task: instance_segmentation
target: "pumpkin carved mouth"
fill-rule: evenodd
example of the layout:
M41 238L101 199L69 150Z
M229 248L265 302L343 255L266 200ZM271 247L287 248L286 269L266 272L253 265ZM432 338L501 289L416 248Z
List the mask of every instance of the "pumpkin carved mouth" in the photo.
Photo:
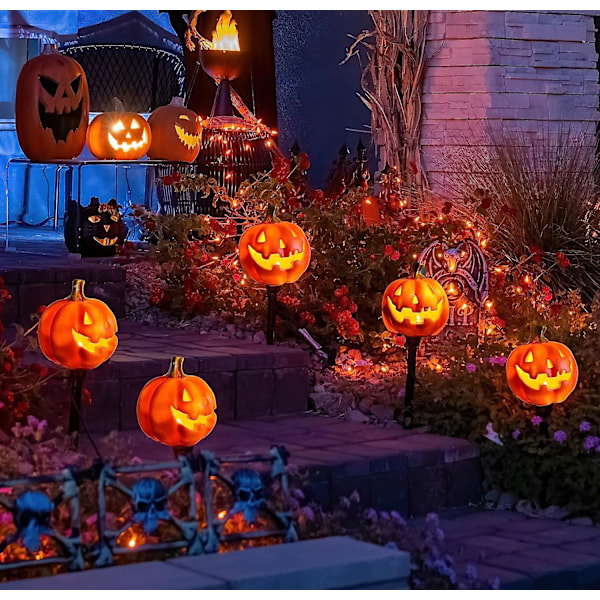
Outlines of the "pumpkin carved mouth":
M518 365L514 365L519 378L523 384L530 388L539 391L544 385L548 390L555 391L559 389L563 382L571 380L571 371L564 370L555 376L548 375L547 373L540 373L534 378L532 377Z
M304 242L301 250L292 251L288 256L282 256L277 253L270 254L267 258L264 258L260 252L256 250L250 245L248 245L249 254L257 265L263 269L268 270L272 270L276 266L284 271L291 270L297 262L304 260L305 250Z
M192 134L185 131L181 126L175 125L175 130L179 139L188 149L192 149L196 147L200 142L201 138L201 134Z
M409 307L404 307L400 310L397 309L389 296L386 297L388 308L393 319L399 323L403 323L406 319L413 325L417 325L424 324L427 319L435 320L439 319L443 308L443 299L440 299L436 308L425 307L422 311L415 311Z
M39 101L39 116L41 124L44 129L51 129L56 142L61 141L66 142L69 133L76 131L81 126L82 108L83 103L81 99L76 108L71 110L68 106L62 113L55 111L51 112L47 112L43 103Z
M146 130L144 129L141 140L135 141L128 141L120 142L108 131L108 140L111 147L115 150L121 150L125 152L128 152L133 149L134 150L145 147L148 142L148 138Z
M195 419L193 419L187 414L179 410L174 407L171 407L171 411L172 415L178 424L189 430L193 431L207 426L209 423L210 416L200 415Z
M91 353L100 351L103 349L111 349L111 347L114 342L114 338L100 338L97 342L93 342L90 338L78 332L74 329L72 329L72 335L74 340L78 346Z
M98 243L103 246L111 246L115 245L118 239L117 237L111 238L101 238L94 236L94 240Z

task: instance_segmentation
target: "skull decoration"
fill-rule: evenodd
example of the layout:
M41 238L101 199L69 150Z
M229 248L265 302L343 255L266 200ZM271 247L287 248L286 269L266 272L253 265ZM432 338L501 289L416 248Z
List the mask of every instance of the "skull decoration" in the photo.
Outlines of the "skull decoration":
M30 60L23 66L17 83L15 108L16 112L15 119L18 138L23 152L33 161L41 162L75 158L84 148L89 117L89 100L87 80L81 65L71 58L61 54L48 44L42 54Z
M98 197L92 197L87 207L80 207L76 201L69 202L65 220L65 242L70 252L79 252L83 257L112 256L116 255L116 246L124 244L126 233L126 228L118 208L116 200L112 199L107 203L100 203Z
M136 523L141 523L145 534L148 535L156 531L159 519L168 520L170 516L167 506L168 493L164 486L158 479L152 478L141 478L134 486L132 490L132 499L134 511L133 521Z
M249 469L238 469L233 475L232 479L235 495L235 502L230 515L242 512L244 520L248 523L255 523L257 518L258 511L265 505L264 492L264 486L260 475L257 471Z
M13 511L13 515L14 523L17 529L17 537L22 538L23 543L27 550L34 553L39 547L40 543L40 535L51 533L51 527L50 523L52 510L54 509L54 504L44 493L37 491L27 491L17 498Z

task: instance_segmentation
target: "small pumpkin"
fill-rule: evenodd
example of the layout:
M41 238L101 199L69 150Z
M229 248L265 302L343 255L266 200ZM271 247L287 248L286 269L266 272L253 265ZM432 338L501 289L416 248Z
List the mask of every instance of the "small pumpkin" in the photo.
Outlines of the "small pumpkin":
M151 113L148 120L152 135L151 143L147 153L149 158L155 160L165 160L175 162L194 162L198 155L200 148L202 125L201 118L193 111L185 107L182 98L174 97L169 105L160 107Z
M239 253L240 263L248 275L254 280L259 283L271 286L279 286L285 283L295 282L307 270L310 260L310 247L307 237L300 227L292 222L267 222L253 226L246 230L239 241Z
M151 143L151 131L148 122L138 113L125 111L121 103L115 100L118 110L102 113L96 116L89 125L87 133L87 144L91 153L98 159L121 160L136 160L145 155Z
M449 314L449 305L447 296L443 288L436 280L424 277L419 272L414 277L396 280L387 287L383 295L382 306L382 315L385 326L390 331L410 337L432 336L441 332L448 320Z
M116 334L118 330L116 318L108 306L100 300L86 297L84 293L85 280L75 279L72 286L72 292L67 298L55 301L47 307L41 316L38 329L38 338L41 350L50 361L69 369L75 370L80 369L87 370L96 368L107 360L115 352L118 342Z
M564 402L576 387L578 380L578 365L572 352L567 346L561 343L547 340L542 333L538 341L519 346L512 351L506 363L506 373L509 386L515 395L524 402L537 406L547 406Z
M26 156L32 161L41 162L72 159L78 156L84 148L89 118L89 109L90 105L87 80L82 67L77 61L56 51L51 45L46 45L42 54L28 61L22 68L17 82L15 108L15 123L19 143Z
M174 356L167 373L151 380L143 387L138 397L137 408L137 418L141 429L149 438L171 447L191 447L210 434L216 424L216 399L213 391L207 383L199 377L185 374L183 370L183 357Z

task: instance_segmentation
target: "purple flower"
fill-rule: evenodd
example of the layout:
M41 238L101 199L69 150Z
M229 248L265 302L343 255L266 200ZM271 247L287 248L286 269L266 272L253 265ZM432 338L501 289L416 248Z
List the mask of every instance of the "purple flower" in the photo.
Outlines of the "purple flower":
M349 498L350 501L356 503L360 503L360 498L359 494L357 490L354 490L351 494Z
M497 356L495 357L490 357L487 359L490 364L500 366L505 366L507 361L507 357L505 356Z
M586 432L590 431L590 423L587 421L583 421L580 423L579 430L582 432Z
M543 420L541 416L536 415L531 418L531 421L534 426L539 426L542 422Z
M588 452L592 450L592 449L597 450L599 445L600 445L600 438L599 438L595 436L586 436L586 437L583 444L584 450L588 451Z
M393 521L399 525L401 526L405 526L406 522L397 511L391 511L390 515Z
M369 508L365 513L365 518L373 522L377 522L377 511L373 508Z
M567 439L567 433L562 430L557 430L554 434L554 440L559 443L564 443Z
M513 439L515 439L516 440L519 436L521 432L520 431L517 427L513 432L512 435Z
M475 364L471 363L467 363L466 365L466 369L468 372L469 373L473 373L475 372L477 368Z

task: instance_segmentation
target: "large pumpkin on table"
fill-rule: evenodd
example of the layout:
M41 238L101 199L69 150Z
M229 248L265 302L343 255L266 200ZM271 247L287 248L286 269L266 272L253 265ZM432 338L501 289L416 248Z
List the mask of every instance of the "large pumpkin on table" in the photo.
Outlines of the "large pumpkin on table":
M198 376L186 375L183 371L183 357L173 357L169 370L165 375L154 378L145 385L139 394L137 406L137 418L141 429L151 439L172 447L191 447L207 436L216 425L216 401L214 393L208 384Z
M169 105L157 108L150 116L148 120L151 130L152 141L147 153L149 158L155 160L165 160L175 162L192 162L197 158L200 148L202 124L199 116L193 111L185 107L182 98L174 97Z
M565 401L578 384L578 367L574 355L566 345L543 338L541 341L522 345L514 349L507 360L506 367L507 380L512 391L524 402L538 406L547 406Z
M447 322L449 314L449 303L445 292L441 285L435 280L417 275L413 278L398 279L390 284L386 289L383 295L382 308L382 315L385 326L390 331L410 337L419 337L436 335L443 329Z
M87 370L95 368L107 360L115 352L118 342L116 334L118 329L115 316L107 305L100 300L86 297L84 293L84 280L76 279L73 283L72 291L69 297L54 302L47 307L40 318L38 330L38 338L41 350L48 359L57 364L72 370Z
M307 238L302 229L292 222L266 222L251 227L244 232L239 243L239 256L241 265L249 276L259 283L272 286L278 286L296 281L306 270L310 261L310 246Z
M90 123L87 134L87 143L90 151L97 159L124 160L137 160L146 154L151 142L151 131L148 122L138 113L119 110L99 114Z
M71 58L61 54L48 44L42 54L28 61L22 68L17 83L15 109L15 123L19 143L26 156L32 161L39 162L69 160L78 156L84 148L89 118L89 97L87 80L81 65Z

